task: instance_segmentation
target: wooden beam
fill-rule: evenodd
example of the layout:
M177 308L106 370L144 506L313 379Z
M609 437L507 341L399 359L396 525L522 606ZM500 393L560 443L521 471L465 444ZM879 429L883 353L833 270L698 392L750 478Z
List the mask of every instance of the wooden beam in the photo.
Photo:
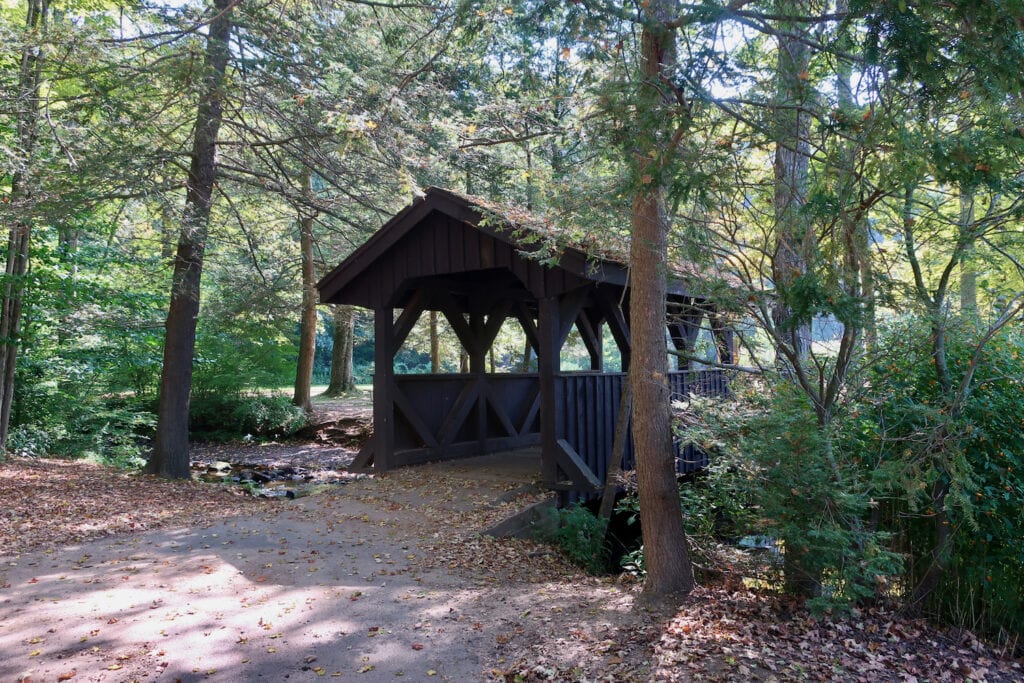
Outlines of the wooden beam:
M723 316L719 314L716 308L712 306L707 306L706 308L709 324L716 348L718 356L718 362L721 364L735 364L734 337L733 331L726 323Z
M592 289L591 285L571 291L559 298L559 313L558 346L560 351L568 335L581 312L584 304Z
M376 439L372 436L359 452L351 464L346 469L350 471L371 471L374 460Z
M576 452L569 442L564 439L558 439L556 452L559 466L566 474L578 490L590 493L598 491L602 486L601 481L591 469Z
M397 353L429 303L430 295L425 289L421 288L414 293L412 298L395 323L393 355Z
M576 326L581 336L582 341L587 349L591 362L591 370L595 370L599 371L603 369L603 346L600 331L600 319L595 326L587 309L582 309L579 314L576 320Z
M535 353L539 353L540 344L537 327L530 312L526 307L525 303L521 301L517 301L513 310L515 316L519 322L527 339Z
M506 318L507 318L513 306L512 302L506 299L498 302L496 306L489 312L486 323L484 327L481 343L485 353L489 351Z
M441 446L453 443L459 431L469 414L479 395L480 386L479 382L470 380L466 383L443 422L438 432L438 440Z
M423 421L412 404L397 385L393 385L392 389L395 408L400 411L420 439L426 446L431 448L439 446L438 441L429 428Z
M494 395L493 390L489 383L485 383L483 392L486 402L490 403L495 415L506 432L508 436L518 436L519 433L504 410L499 403Z
M541 395L540 386L538 382L538 386L532 396L532 400L519 429L519 434L527 434L530 426L536 417L540 409L541 403Z
M558 301L554 298L544 298L539 300L538 328L539 338L538 361L541 405L540 410L542 453L542 472L545 485L554 486L558 480L557 455L559 432L558 416L562 401L562 390L557 378L560 368L560 355L561 345L559 341L560 317Z
M440 310L448 321L463 347L471 356L474 352L476 343L473 332L456 303L448 291L441 290L435 293L435 303L440 306Z
M391 458L394 448L394 423L393 386L394 332L393 309L381 307L375 310L374 316L375 336L374 346L375 352L375 363L373 379L373 424L376 446L374 454L374 465L376 470L385 471L391 467Z
M595 299L609 326L610 331L617 344L622 360L622 371L627 372L630 364L631 350L630 331L628 321L618 301L612 300L609 292L604 288L598 287L595 292Z

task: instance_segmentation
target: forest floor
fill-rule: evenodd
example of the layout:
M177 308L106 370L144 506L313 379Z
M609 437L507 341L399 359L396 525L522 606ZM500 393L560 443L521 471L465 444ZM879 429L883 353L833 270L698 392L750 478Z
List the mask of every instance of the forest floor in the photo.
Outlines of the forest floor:
M77 462L11 459L0 470L0 681L186 681L315 680L321 677L363 681L661 681L722 680L1007 681L1024 679L1023 665L992 650L969 633L941 631L880 609L820 620L769 593L746 590L739 581L700 588L679 608L659 614L634 607L638 585L623 579L586 577L551 549L531 541L481 536L480 531L545 496L523 481L524 466L498 467L488 458L406 469L383 476L351 478L321 494L292 500L261 500L242 495L237 487L191 482L168 482ZM307 443L219 447L207 455L245 461L302 462L341 468L353 450Z

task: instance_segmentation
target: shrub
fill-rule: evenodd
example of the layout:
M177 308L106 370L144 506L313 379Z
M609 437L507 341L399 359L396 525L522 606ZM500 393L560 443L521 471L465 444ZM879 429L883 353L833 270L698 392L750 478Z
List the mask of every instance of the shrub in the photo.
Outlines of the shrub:
M888 362L876 368L869 408L863 417L864 458L875 458L891 471L894 497L888 504L882 519L890 526L910 559L905 579L908 589L916 585L933 560L937 514L943 512L951 532L949 545L939 552L947 570L927 604L935 614L956 625L1016 640L1024 633L1024 562L1024 420L1022 416L1024 337L1020 328L1003 330L974 355L981 331L970 321L949 330L946 348L951 375L958 382L974 358L977 367L969 395L958 414L951 410L952 399L941 390L932 361L930 331L925 320L907 319L894 324L881 339ZM932 491L947 490L942 511L933 508Z
M682 437L702 447L714 464L704 486L685 491L683 499L691 508L691 516L705 515L704 526L712 523L711 511L731 499L732 519L738 522L736 533L767 535L782 541L785 556L786 590L808 597L813 608L842 608L875 596L880 583L901 571L900 558L885 546L888 534L870 524L872 495L883 473L863 466L859 453L846 448L834 425L821 427L804 395L788 382L780 381L773 385L753 387L745 393L736 385L736 401L693 399L684 407Z
M11 430L8 439L8 451L22 456L37 457L51 456L88 459L94 462L127 469L136 469L144 464L143 452L148 447L157 419L135 401L106 397L85 400L73 406L67 405L61 420L47 420L45 413L36 414L37 421L19 424Z
M289 436L306 424L307 418L302 409L294 406L286 396L249 395L226 394L222 395L204 395L193 397L190 406L190 431L192 435L214 440L227 440L246 437L269 438L279 438Z
M140 400L133 396L102 393L100 383L104 375L84 359L56 356L41 360L26 353L18 367L15 398L7 449L14 454L31 457L54 457L88 458L94 461L119 467L134 468L142 465L142 452L148 447L155 423L155 417Z
M595 575L605 574L609 572L610 549L605 539L605 524L586 508L577 503L567 508L549 512L554 516L550 524L539 527L537 534L539 540L555 545L576 565Z

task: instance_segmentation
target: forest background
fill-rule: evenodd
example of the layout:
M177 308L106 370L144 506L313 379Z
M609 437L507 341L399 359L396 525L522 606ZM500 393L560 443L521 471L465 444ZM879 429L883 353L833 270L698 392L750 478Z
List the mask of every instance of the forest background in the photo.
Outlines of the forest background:
M596 251L625 241L650 208L660 261L693 264L689 284L726 313L743 349L730 403L688 402L676 428L715 457L706 486L681 496L695 538L703 520L725 517L738 531L763 530L785 543L785 588L828 607L896 596L907 605L1014 640L1024 620L1024 425L1021 421L1024 283L1024 115L1021 108L1024 8L1018 0L639 2L471 2L281 1L145 2L5 0L0 4L0 145L4 150L0 210L8 235L0 317L0 438L9 454L89 457L123 466L141 466L154 446L157 462L180 445L173 431L255 437L283 435L302 424L310 373L324 378L332 350L355 349L355 380L369 373L367 322L345 309L316 312L312 283L425 187L439 185L532 211ZM397 361L405 371L459 370L458 347L442 321L424 320ZM523 366L523 338L510 329L491 355L494 369ZM695 347L672 358L681 366L709 362ZM275 390L295 383L298 407Z

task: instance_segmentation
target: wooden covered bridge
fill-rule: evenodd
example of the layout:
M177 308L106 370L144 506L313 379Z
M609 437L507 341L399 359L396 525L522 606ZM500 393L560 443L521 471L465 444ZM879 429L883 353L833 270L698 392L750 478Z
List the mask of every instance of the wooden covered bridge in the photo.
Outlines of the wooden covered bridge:
M552 489L587 493L602 485L607 469L622 389L630 357L628 272L624 263L594 257L572 247L559 247L557 258L539 259L534 255L551 233L518 215L481 200L430 187L426 194L388 221L380 230L319 282L321 303L357 305L375 311L375 369L373 381L373 435L353 466L382 471L406 465L540 446L544 483ZM393 359L424 311L438 311L445 317L469 357L468 372L455 374L396 374ZM705 301L691 296L678 281L669 284L668 335L679 349L692 350L706 316L711 322L720 363L732 362L732 339ZM537 358L537 372L488 373L486 357L503 323L510 318L518 321ZM670 372L670 388L675 395L724 393L726 380L721 369ZM590 371L564 372L561 367L562 348L575 325L590 357ZM618 349L622 367L606 372L602 344L605 325ZM630 443L625 456L627 470L633 461ZM697 464L681 459L682 472Z

